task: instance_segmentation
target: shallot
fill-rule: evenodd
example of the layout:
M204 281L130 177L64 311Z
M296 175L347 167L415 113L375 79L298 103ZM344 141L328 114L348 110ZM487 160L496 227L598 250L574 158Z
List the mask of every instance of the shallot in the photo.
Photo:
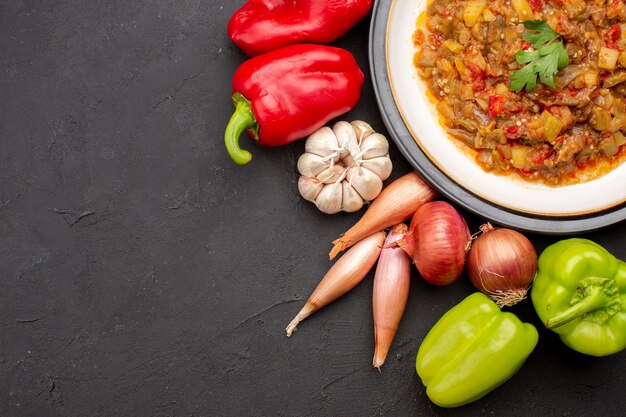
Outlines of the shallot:
M376 267L373 290L373 311L375 342L375 351L373 359L373 366L380 369L386 358L407 303L410 285L411 259L401 248L393 244L404 236L408 229L406 225L402 223L393 227L387 237Z
M296 317L291 321L286 329L287 336L291 336L297 325L312 314L348 292L358 284L369 272L379 257L387 232L381 231L371 235L360 241L336 261L320 282Z
M512 306L525 298L529 287L532 283L537 272L538 262L537 252L531 242L522 234L511 229L503 228L494 228L490 223L480 226L481 233L473 242L467 260L467 273L473 285L479 290L487 295L499 306Z
M471 237L467 224L459 212L451 205L444 201L432 201L421 206L415 213L412 219L409 232L398 243L413 260L421 276L428 282L435 285L447 285L456 281L462 272L465 262L466 254L471 242Z
M384 188L378 197L371 204L358 222L339 238L333 241L334 245L329 255L331 261L339 253L355 244L365 237L406 220L421 206L425 203L433 200L437 194L416 172L411 172L397 179Z

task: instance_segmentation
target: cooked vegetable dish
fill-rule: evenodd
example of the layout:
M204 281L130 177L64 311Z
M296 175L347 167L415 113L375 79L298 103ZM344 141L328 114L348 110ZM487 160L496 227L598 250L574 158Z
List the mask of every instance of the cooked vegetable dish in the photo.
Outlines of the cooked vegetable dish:
M416 51L414 62L420 77L424 79L448 133L469 147L477 162L483 169L500 174L518 173L523 178L552 185L563 185L586 181L607 173L626 160L626 2L619 0L489 0L430 1L427 10L418 20L414 40Z

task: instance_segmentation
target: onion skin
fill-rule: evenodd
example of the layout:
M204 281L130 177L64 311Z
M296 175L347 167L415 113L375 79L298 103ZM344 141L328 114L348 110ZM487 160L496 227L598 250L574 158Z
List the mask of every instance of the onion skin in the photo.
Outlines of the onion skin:
M468 226L459 212L451 205L444 201L432 201L421 206L415 213L412 219L409 231L404 238L398 241L398 245L412 258L421 276L429 283L442 286L450 284L456 281L463 271L467 251L471 242L471 237Z
M406 306L409 295L411 266L411 259L401 248L394 244L397 240L401 239L408 230L407 226L402 223L393 227L386 238L385 243L379 258L375 273L373 289L373 311L375 342L375 351L373 359L373 366L380 369L386 358Z
M322 279L301 310L285 329L288 337L296 330L296 326L303 320L348 292L353 288L366 276L378 259L386 236L386 232L380 231L367 237L356 244L339 259L332 266Z
M477 289L490 297L499 307L512 306L525 298L537 272L537 253L531 242L522 234L511 229L503 228L495 228L488 223L481 226L482 234L474 240L467 258L467 273L472 283Z
M416 172L412 172L397 179L384 188L368 208L359 221L339 238L333 241L333 247L328 257L332 260L337 254L353 245L369 235L393 226L406 220L421 206L425 203L433 200L438 194Z

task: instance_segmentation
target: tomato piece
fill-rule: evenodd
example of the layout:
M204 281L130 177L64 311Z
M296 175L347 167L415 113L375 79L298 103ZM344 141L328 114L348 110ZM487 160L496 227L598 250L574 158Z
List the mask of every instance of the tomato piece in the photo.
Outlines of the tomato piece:
M519 138L519 133L518 135L519 127L516 125L512 125L507 128L504 132L505 137L508 139L515 139Z
M487 87L483 78L480 78L475 80L474 81L472 84L472 88L474 92L478 92L482 91Z
M605 34L605 43L607 47L613 49L617 49L616 46L618 40L620 39L621 35L621 28L619 24L617 24L610 28Z
M539 150L535 151L531 159L530 159L533 165L537 166L539 165L543 165L544 161L552 156L554 152L553 150L547 147L544 147Z
M466 62L465 65L470 72L471 72L472 78L474 81L478 78L484 78L484 72L475 64L471 62Z
M465 65L471 74L471 77L473 81L472 86L474 92L476 92L484 90L486 86L485 83L485 72L476 65L470 62L465 63Z
M542 6L543 8L542 1L540 0L528 0L529 5L533 12L537 13L542 11Z
M432 45L438 48L443 44L443 40L445 40L445 36L441 33L440 32L436 32L429 35L429 40Z
M493 95L489 96L488 103L488 113L491 118L493 118L502 113L504 109L506 101L504 96L496 94L498 95Z

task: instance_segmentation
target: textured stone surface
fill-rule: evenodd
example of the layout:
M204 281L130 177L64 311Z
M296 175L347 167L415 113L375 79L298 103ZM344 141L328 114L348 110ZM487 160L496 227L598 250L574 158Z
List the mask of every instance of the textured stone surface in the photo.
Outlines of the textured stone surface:
M614 416L623 415L626 362L624 354L602 359L586 358L567 349L553 333L541 330L538 349L512 381L482 400L461 409L444 411L429 403L412 365L420 341L439 316L472 290L465 277L449 288L427 286L415 272L408 308L382 373L372 369L373 337L371 310L372 273L350 294L301 324L290 340L283 331L330 265L327 256L331 241L356 221L360 214L325 216L297 195L295 161L303 151L303 142L275 149L260 149L244 138L243 144L254 152L254 161L243 169L232 164L222 147L222 131L231 113L230 76L246 57L228 41L225 29L228 17L242 1L155 0L147 1L8 0L0 4L0 416L434 416ZM362 99L345 120L361 118L385 134L368 73ZM586 235L626 260L626 223ZM351 50L367 74L367 20L336 43ZM410 169L393 144L394 179ZM522 318L540 326L528 300L514 309ZM558 238L528 235L539 250ZM482 220L464 212L474 232Z

